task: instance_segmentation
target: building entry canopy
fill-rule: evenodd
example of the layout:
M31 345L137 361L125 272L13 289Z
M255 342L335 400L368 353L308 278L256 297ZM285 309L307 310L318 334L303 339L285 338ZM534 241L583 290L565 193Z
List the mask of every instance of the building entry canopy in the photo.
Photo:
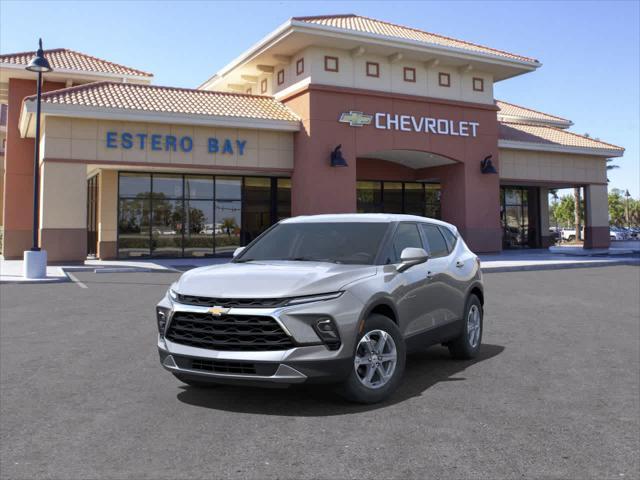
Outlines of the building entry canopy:
M384 150L363 155L358 158L376 159L388 161L414 169L427 168L455 164L455 161L440 155L428 152L412 150L396 149L391 150Z

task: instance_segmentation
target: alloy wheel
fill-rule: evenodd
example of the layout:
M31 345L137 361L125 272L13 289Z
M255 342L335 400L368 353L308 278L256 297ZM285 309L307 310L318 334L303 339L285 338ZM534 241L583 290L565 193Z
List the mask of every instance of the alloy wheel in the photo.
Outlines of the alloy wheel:
M469 343L472 348L476 348L478 344L480 339L481 329L481 319L480 310L477 305L472 305L469 311L467 318L467 331L468 339Z
M396 369L397 361L397 351L395 342L390 334L382 330L372 330L364 335L360 340L357 347L354 362L355 371L358 379L362 384L368 388L376 389L385 386L392 377Z

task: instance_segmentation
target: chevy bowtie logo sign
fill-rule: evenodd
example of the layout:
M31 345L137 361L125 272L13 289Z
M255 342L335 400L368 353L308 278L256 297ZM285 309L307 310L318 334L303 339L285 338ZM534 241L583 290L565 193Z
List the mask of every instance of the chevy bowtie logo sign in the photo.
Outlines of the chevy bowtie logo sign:
M341 123L347 123L353 127L361 127L369 125L373 125L376 129L442 135L466 137L477 137L480 123L475 121L457 120L410 115L394 114L383 112L377 112L374 114L367 114L360 111L349 111L347 112L342 112L338 121Z
M373 115L365 114L359 111L351 111L347 112L343 112L339 118L339 122L343 123L347 123L353 127L361 127L365 125L370 125L373 119Z
M226 314L231 309L218 306L214 306L214 307L209 308L208 311L211 315L216 316L220 316Z

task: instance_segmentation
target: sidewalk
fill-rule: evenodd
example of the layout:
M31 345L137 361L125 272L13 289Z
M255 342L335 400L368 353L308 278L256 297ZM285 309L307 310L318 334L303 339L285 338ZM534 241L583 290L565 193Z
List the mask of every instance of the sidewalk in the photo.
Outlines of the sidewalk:
M183 258L161 259L119 260L102 261L98 260L88 260L81 264L47 266L47 275L45 279L29 280L22 278L22 260L5 260L0 257L0 283L46 283L75 281L73 271L94 271L98 273L159 272L180 272L199 267L229 262L230 258ZM546 270L621 265L640 265L640 255L627 253L621 254L609 254L605 251L591 256L587 254L567 253L553 253L547 249L540 250L504 251L498 254L481 254L482 269L484 273L533 270ZM563 249L572 247L558 247Z

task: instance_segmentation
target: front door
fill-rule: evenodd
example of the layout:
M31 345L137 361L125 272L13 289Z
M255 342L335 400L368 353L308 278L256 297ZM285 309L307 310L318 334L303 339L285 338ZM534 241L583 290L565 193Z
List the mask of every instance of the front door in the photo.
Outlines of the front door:
M98 175L95 175L87 180L87 256L97 256L98 228L98 186Z

